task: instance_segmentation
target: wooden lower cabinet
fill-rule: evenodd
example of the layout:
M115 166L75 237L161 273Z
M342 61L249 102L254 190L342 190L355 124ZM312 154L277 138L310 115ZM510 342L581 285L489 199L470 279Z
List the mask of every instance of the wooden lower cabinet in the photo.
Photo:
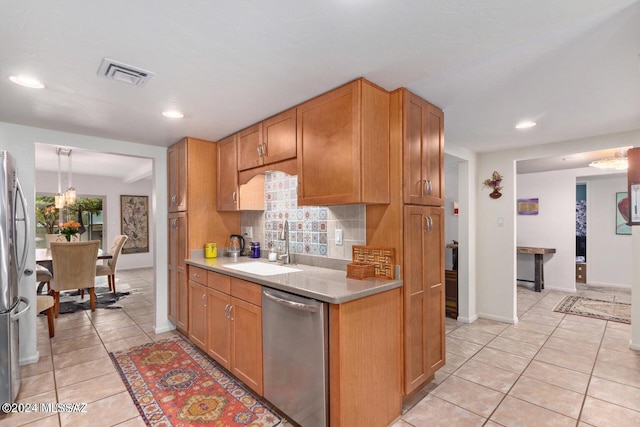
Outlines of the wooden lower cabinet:
M206 343L207 339L208 315L208 290L206 286L189 280L189 339L200 348L205 351L207 347Z
M405 206L404 215L404 333L404 393L410 395L431 381L435 373L445 362L445 292L444 269L444 247L443 243L444 229L443 209L438 207Z
M350 426L387 426L402 413L401 369L401 290L398 288L367 297L337 305L331 304L329 308L329 329L330 427Z
M262 329L261 286L253 283L208 271L203 285L190 279L189 330L189 339L240 380L260 395L263 395ZM190 278L193 278L192 271L206 271L196 267L190 267Z
M231 331L230 335L231 353L231 372L239 379L262 396L263 392L262 334L262 311L261 307L231 296L230 323Z
M209 289L208 298L209 315L208 328L208 336L207 353L227 370L231 370L231 331L226 311L230 305L230 295L222 292L211 289Z

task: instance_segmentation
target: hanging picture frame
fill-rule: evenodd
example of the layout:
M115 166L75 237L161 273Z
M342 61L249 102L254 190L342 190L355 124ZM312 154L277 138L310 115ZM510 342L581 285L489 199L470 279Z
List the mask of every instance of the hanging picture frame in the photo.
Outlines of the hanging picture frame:
M149 238L148 223L149 219L148 200L148 196L120 195L121 209L121 233L129 237L122 248L122 254L140 253L149 252Z
M538 215L539 209L539 198L527 198L525 199L517 199L517 209L518 215Z

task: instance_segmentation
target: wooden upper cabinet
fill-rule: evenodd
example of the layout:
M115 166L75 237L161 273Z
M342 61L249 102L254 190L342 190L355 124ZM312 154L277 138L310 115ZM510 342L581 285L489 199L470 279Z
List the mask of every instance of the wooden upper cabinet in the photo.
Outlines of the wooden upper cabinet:
M237 167L238 171L254 168L263 164L262 153L263 148L262 143L262 123L258 123L250 127L239 132L237 137L238 151L238 158Z
M298 205L327 205L365 203L389 203L389 93L364 79L360 79L297 106Z
M185 139L168 148L167 154L168 168L168 211L172 212L187 211L187 140Z
M402 115L403 125L404 203L425 205L442 206L444 202L443 162L444 156L444 116L441 110L425 100L406 90L402 90L403 94Z
M238 159L237 148L237 141L238 133L221 140L217 144L217 158L218 162L217 167L217 199L216 203L218 211L237 211L239 207L237 159Z
M275 163L296 157L296 109L292 108L252 126L238 133L238 171L246 170L261 166Z
M296 142L296 109L292 108L263 121L262 123L263 129L262 133L263 141L263 162L265 165L274 163L289 159L296 158L297 151Z

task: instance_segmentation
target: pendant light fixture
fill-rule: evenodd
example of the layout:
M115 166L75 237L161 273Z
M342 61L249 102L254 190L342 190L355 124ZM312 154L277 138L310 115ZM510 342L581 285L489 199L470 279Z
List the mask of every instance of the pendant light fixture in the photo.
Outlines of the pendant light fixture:
M60 148L57 149L58 165L58 188L57 192L55 196L55 205L56 209L63 209L65 205L65 194L61 190L61 162L60 158L61 150Z
M72 184L72 150L68 150L68 184L69 186L65 194L65 201L67 205L71 205L75 204L76 200L76 191Z

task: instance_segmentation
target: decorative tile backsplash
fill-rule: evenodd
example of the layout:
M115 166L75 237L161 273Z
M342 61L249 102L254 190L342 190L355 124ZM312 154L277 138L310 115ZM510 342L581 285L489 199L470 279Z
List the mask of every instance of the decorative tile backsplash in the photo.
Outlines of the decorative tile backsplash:
M289 224L289 250L291 254L301 254L351 260L352 245L364 245L366 240L365 207L360 205L326 207L318 206L297 207L297 177L287 175L281 172L270 172L265 174L265 212L241 212L241 227L253 227L253 241L260 241L263 251L268 251L274 246L279 253L284 252L284 242L279 239L285 219ZM335 245L335 229L343 229L343 245Z

